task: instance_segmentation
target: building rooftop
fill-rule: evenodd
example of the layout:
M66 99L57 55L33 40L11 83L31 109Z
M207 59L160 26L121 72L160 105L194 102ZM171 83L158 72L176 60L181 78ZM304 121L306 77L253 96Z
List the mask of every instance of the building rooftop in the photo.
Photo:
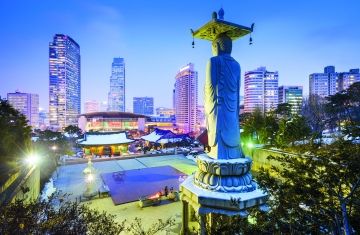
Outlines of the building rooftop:
M149 118L149 117L144 115L131 113L129 112L120 112L112 111L110 112L99 112L85 113L78 115L80 116L84 116L87 118L103 117L106 118Z

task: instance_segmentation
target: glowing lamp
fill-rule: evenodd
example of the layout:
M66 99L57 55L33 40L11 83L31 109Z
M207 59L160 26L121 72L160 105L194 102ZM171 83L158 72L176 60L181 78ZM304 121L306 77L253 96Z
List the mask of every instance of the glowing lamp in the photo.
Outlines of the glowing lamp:
M93 174L88 174L86 178L87 182L89 182L89 183L93 181L94 179L94 178Z
M247 147L251 149L252 148L254 148L254 144L252 142L248 142L246 145Z
M39 157L37 155L33 154L28 156L27 156L25 160L26 163L30 165L36 165L39 160Z

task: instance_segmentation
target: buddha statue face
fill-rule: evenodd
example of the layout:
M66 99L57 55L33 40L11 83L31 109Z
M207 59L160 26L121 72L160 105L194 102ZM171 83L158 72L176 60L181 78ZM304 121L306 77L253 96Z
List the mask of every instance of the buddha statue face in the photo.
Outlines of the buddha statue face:
M224 54L229 54L230 56L232 49L232 41L230 37L228 37L225 33L221 33L223 34L220 34L213 40L212 45L212 52L213 56L216 56Z

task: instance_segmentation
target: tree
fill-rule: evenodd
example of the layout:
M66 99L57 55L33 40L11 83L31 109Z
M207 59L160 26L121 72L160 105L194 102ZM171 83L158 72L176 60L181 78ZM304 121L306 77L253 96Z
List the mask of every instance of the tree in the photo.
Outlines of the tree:
M326 111L329 117L328 120L329 125L333 127L337 127L343 131L347 135L354 137L359 137L360 135L360 81L351 85L348 89L335 94L327 98Z
M266 113L264 119L264 125L260 133L261 139L261 143L273 145L275 141L276 134L279 130L279 124L275 113L271 111L271 112Z
M270 228L273 232L298 233L325 233L342 234L343 229L346 234L351 234L352 229L359 232L360 230L360 174L358 169L360 169L360 146L349 141L340 139L330 145L324 146L320 148L314 148L309 155L304 155L296 157L292 155L274 156L270 156L269 159L279 161L283 168L274 167L270 170L266 170L262 169L257 176L257 180L260 185L269 192L271 196L269 202L271 210L266 214L257 214L257 219L259 226Z
M135 218L133 222L126 228L126 231L132 234L137 235L154 235L158 233L159 232L169 230L174 224L175 226L175 220L172 218L168 218L168 219L164 221L160 219L159 219L157 223L154 223L151 227L146 229L144 227L140 218Z
M311 133L312 133L314 139L320 138L321 141L322 137L322 134L326 127L327 113L326 115L325 108L325 104L326 100L317 95L310 95L309 99L304 99L301 114L305 119L307 121L308 125L311 129Z
M282 119L279 122L279 129L276 140L277 146L284 148L289 145L290 143L293 148L295 143L297 141L298 141L306 139L310 134L310 129L308 126L304 117L294 114L290 120Z
M255 109L255 111L251 113L243 115L242 120L241 118L243 131L242 135L242 139L255 140L257 144L258 143L259 143L261 138L260 135L262 130L264 126L264 115L261 111L260 109Z
M0 234L89 234L106 234L113 235L125 232L136 235L140 234L149 235L171 228L174 224L174 220L170 218L165 221L160 221L152 225L147 229L143 228L141 220L137 218L132 222L123 221L117 223L114 216L107 213L88 208L86 205L68 201L58 194L50 197L49 200L34 201L26 204L24 200L17 200L13 203L0 207Z
M69 134L70 138L72 138L72 139L80 137L82 135L82 131L78 126L72 125L70 125L64 128L64 132Z
M292 117L292 113L291 111L292 105L288 103L279 103L275 111L276 114L284 119L290 119Z
M41 171L40 169L41 179L41 186L43 186L45 182L47 182L50 176L55 170L58 165L59 156L64 155L68 155L71 153L70 142L65 138L61 132L56 132L49 130L44 130L37 133L38 138L36 142L33 143L33 148L36 152L41 158L40 165Z
M31 140L30 138L31 128L27 123L26 117L19 112L15 109L5 100L0 100L0 159L0 163L2 163L19 160L24 154L28 154L26 150L30 150L30 146Z
M0 219L2 222L0 225L0 234L111 234L119 234L120 232L125 230L125 222L117 223L114 221L114 217L104 212L92 210L85 206L75 202L71 202L63 200L59 200L57 196L52 196L49 200L35 201L26 204L24 200L17 200L13 203L11 203L0 208Z

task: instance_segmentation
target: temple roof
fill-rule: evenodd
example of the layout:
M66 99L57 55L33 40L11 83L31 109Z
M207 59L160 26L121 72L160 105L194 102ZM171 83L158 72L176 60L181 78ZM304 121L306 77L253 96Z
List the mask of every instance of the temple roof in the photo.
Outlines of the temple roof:
M79 145L87 146L104 145L112 145L130 143L134 141L135 140L129 139L128 140L126 133L124 132L114 132L112 133L86 133L83 140L79 141Z

